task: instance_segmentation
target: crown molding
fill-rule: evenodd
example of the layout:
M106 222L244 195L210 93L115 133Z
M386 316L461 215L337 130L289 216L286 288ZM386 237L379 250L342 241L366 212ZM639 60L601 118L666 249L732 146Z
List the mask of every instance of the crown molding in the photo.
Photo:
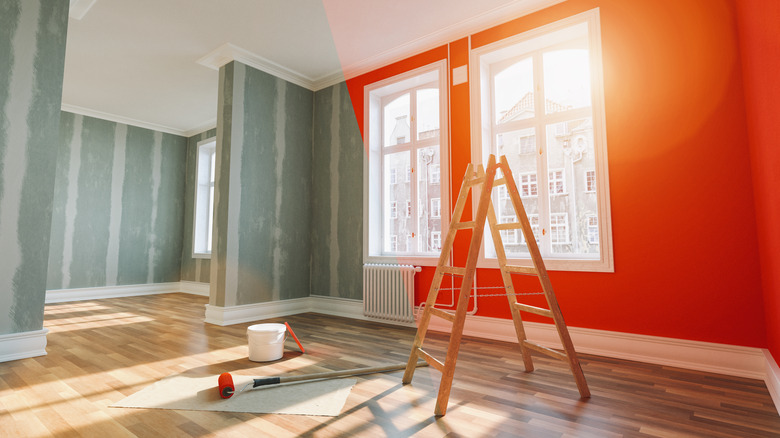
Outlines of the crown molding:
M202 133L209 130L216 128L217 124L216 117L200 124L192 128L187 130L182 134L186 137L191 137Z
M69 8L69 17L74 19L79 20L83 19L85 15L89 12L90 8L95 4L97 0L71 0Z
M566 0L517 0L507 4L493 9L438 30L429 34L346 66L342 66L343 74L346 79L350 79L407 58L411 56L449 43L495 26L549 7Z
M178 129L166 126L109 113L91 109L63 103L60 110L96 118L157 131L186 137L189 131L185 131Z
M230 43L226 43L196 61L197 63L206 67L217 70L224 65L232 61L237 61L249 66L310 90L314 91L314 85L315 81L307 76L251 52Z

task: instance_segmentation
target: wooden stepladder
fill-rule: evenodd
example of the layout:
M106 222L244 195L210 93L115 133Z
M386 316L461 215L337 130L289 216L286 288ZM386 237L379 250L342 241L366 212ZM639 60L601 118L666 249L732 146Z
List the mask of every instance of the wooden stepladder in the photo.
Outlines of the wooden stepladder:
M506 158L502 156L500 162L491 154L485 171L481 165L475 169L472 163L468 165L433 279L403 379L404 384L411 383L419 356L442 374L435 411L435 416L443 416L446 412L475 272L486 220L490 228L502 277L526 371L534 371L531 350L568 362L582 399L590 397L590 393L555 295L531 227ZM545 347L527 340L520 311L552 318L557 329L563 348L563 352ZM443 363L422 349L431 316L439 317L453 323L445 359ZM538 277L548 304L548 309L518 303L512 280L512 274L534 275ZM508 265L500 231L520 229L524 235L534 267ZM454 313L434 307L443 278L449 275L463 277ZM499 224L491 201L492 188L504 184L510 197L518 222ZM472 234L466 266L462 267L447 266L457 231L472 229ZM461 217L469 194L474 187L482 186L474 220L461 222ZM502 175L496 178L498 169Z

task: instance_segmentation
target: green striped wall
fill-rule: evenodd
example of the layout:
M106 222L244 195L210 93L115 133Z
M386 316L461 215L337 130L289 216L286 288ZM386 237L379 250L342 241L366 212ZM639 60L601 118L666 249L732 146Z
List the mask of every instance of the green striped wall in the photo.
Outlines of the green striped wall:
M187 139L186 170L184 205L184 212L182 238L181 271L181 280L185 281L209 283L210 275L210 258L193 258L193 230L195 193L197 185L197 146L199 142L216 136L216 128L191 136Z
M217 135L217 168L215 202L215 227L210 276L212 305L230 306L303 297L309 296L311 242L312 122L313 92L237 62L232 62L220 68L220 80Z
M85 116L63 112L61 117L59 155L56 168L47 289L62 289L170 282L180 280L184 199L184 179L187 138Z
M312 176L313 183L312 202L312 251L311 294L356 299L362 299L362 242L363 224L362 217L363 161L364 155L363 144L346 84L340 83L315 93L312 150L314 166Z
M0 249L2 256L0 267L0 335L5 334L41 330L43 323L43 306L45 295L53 192L56 161L68 12L68 1L18 0L2 0L0 4Z

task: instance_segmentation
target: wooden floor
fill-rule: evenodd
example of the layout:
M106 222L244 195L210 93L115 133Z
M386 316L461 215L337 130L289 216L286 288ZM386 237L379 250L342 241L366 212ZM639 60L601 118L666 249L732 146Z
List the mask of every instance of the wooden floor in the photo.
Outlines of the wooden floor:
M222 328L202 323L206 298L182 294L160 295L46 305L44 326L49 329L47 356L0 363L0 437L92 436L97 437L256 436L477 437L674 437L678 436L725 437L780 436L780 418L762 381L753 380L586 355L579 355L592 393L590 400L580 400L573 380L564 363L535 356L536 371L525 374L517 344L464 338L446 417L433 417L439 373L429 368L418 369L411 385L401 385L401 372L359 377L339 417L329 417L113 408L107 407L169 375L215 376L225 371L252 376L320 372L406 361L414 334L413 329L309 313L269 321L289 321L308 352L302 356L290 339L282 360L264 364L247 361L246 323ZM428 334L427 348L442 353L446 340L444 335Z

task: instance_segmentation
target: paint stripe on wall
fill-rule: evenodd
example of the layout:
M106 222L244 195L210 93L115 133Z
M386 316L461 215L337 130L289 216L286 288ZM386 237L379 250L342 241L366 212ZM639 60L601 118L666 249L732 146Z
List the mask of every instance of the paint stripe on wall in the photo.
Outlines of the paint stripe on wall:
M54 177L56 169L56 147L61 101L67 21L67 2L52 2L32 0L5 0L0 5L0 247L3 251L0 266L0 334L38 330L42 328L49 245Z
M47 286L48 290L153 283L179 280L181 267L182 213L186 143L186 138L85 116L62 112L60 128L60 160L57 165L55 192L53 207L50 264Z
M313 161L319 164L312 169L313 180L311 241L312 245L311 294L335 296L354 299L362 299L362 235L363 143L345 84L341 83L316 92L315 99L313 129L314 133L312 153Z

